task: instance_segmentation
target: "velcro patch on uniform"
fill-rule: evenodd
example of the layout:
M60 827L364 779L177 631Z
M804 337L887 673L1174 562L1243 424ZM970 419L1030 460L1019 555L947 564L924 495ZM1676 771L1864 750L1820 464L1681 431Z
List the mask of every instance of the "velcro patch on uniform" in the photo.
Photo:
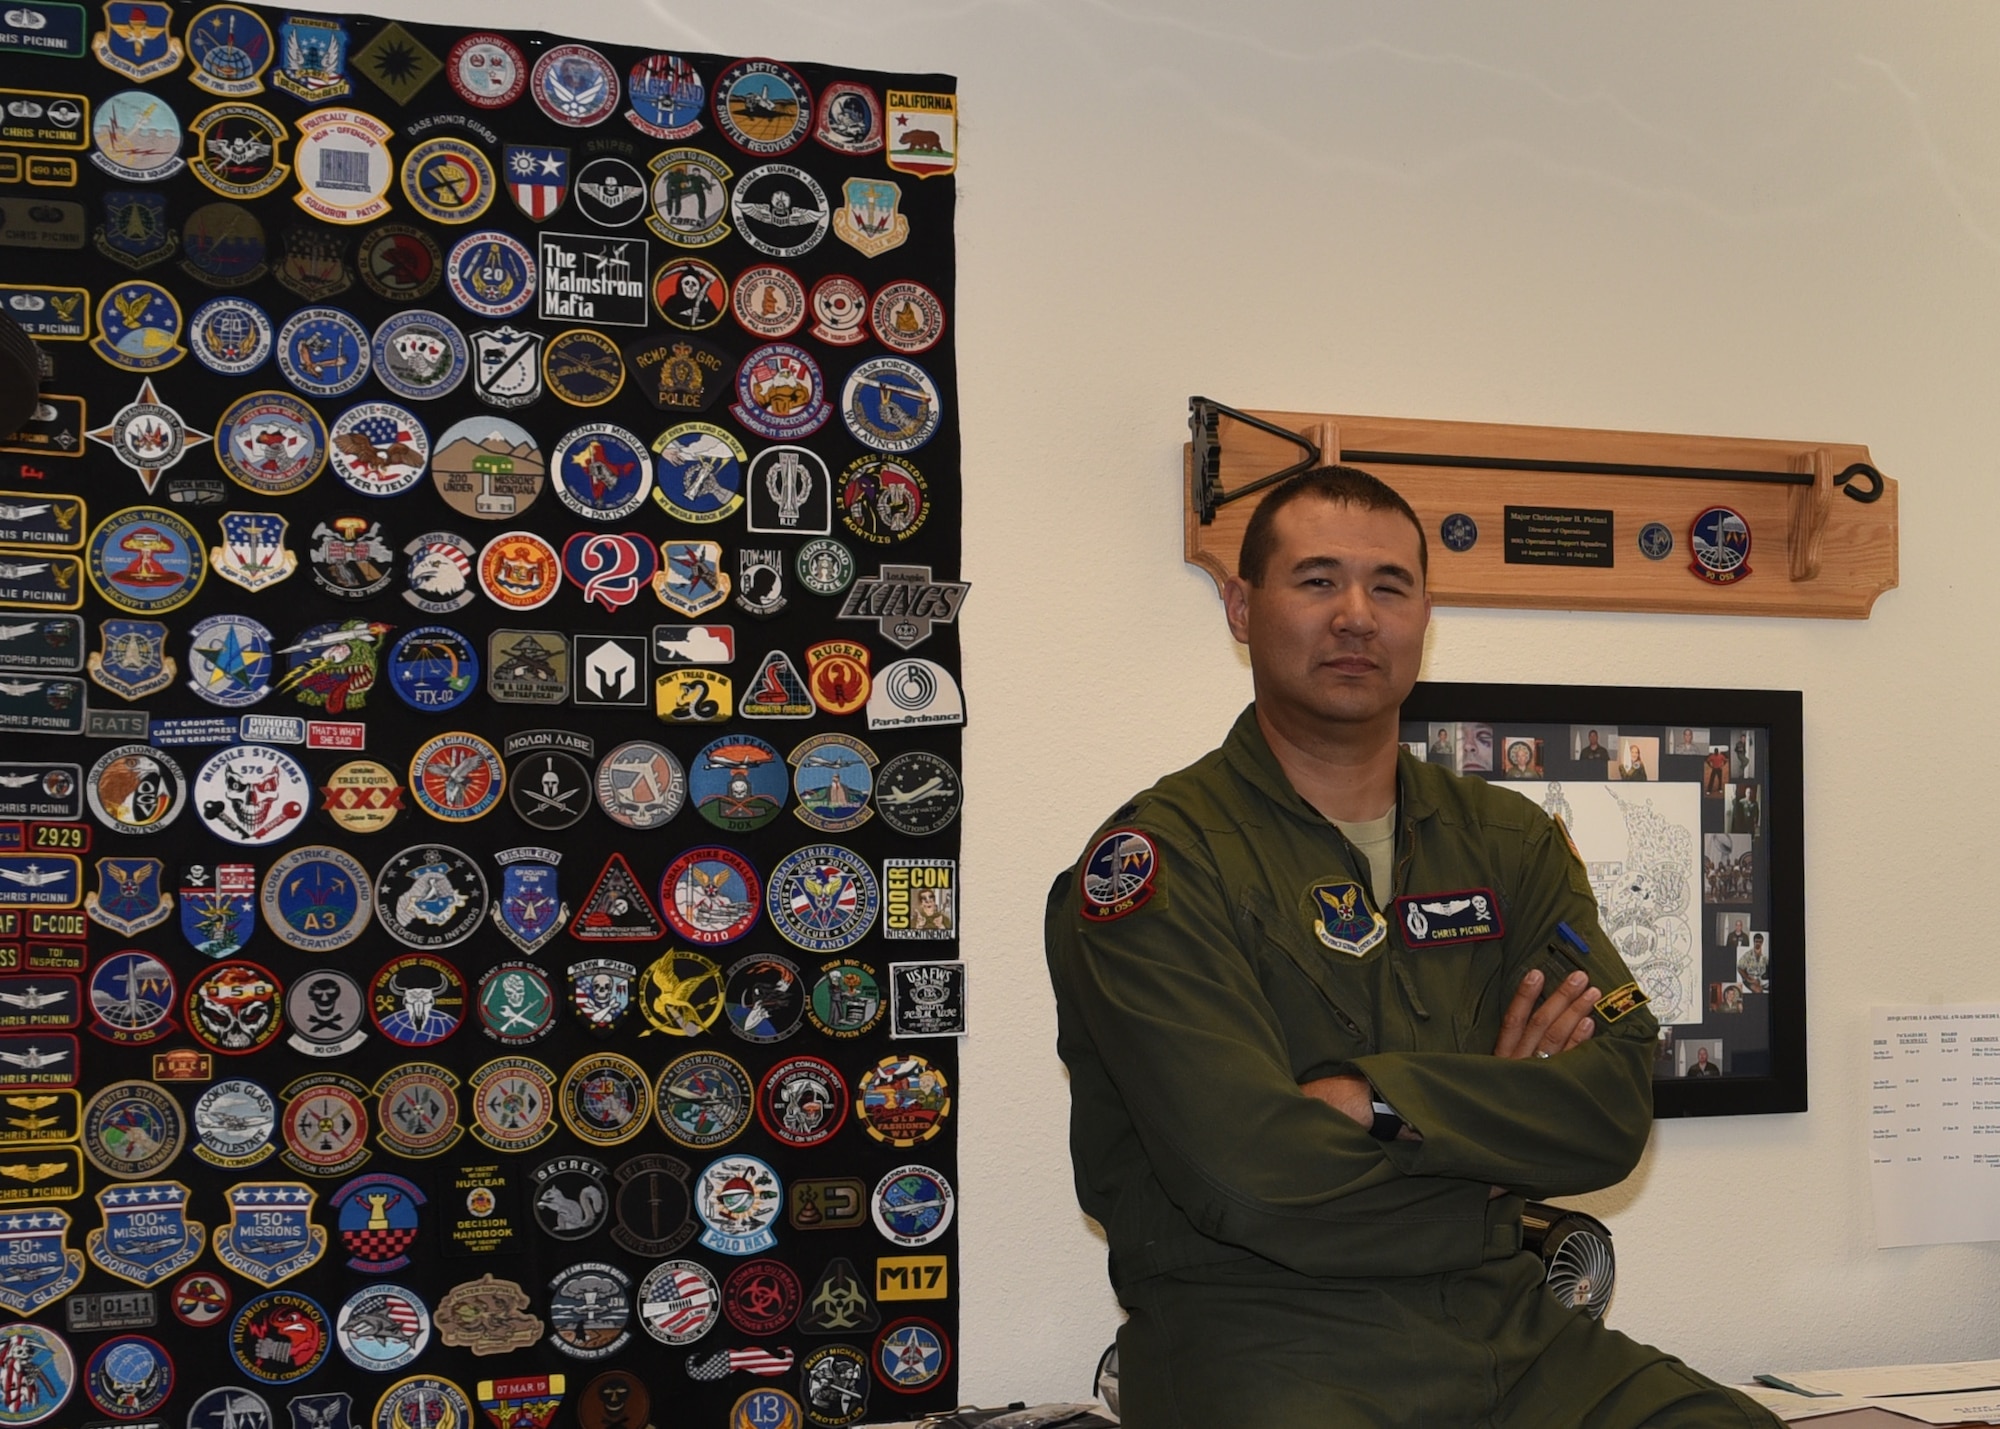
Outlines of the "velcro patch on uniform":
M1561 814L1552 814L1551 819L1560 836L1577 863L1581 865L1585 862Z
M1161 860L1158 847L1148 835L1133 829L1115 829L1105 833L1083 861L1080 878L1080 910L1084 918L1099 922L1111 921L1133 913L1153 900L1160 887Z
M1354 957L1363 956L1385 940L1387 932L1386 919L1369 904L1367 892L1358 881L1340 880L1316 884L1309 889L1309 898L1314 911L1319 915L1313 923L1314 933L1325 946Z
M1396 901L1396 914L1406 942L1412 948L1462 942L1498 939L1504 936L1504 924L1496 895L1489 889L1482 888L1402 897Z
M1649 1003L1650 998L1635 981L1624 985L1607 994L1595 1004L1595 1011L1606 1023L1614 1022Z

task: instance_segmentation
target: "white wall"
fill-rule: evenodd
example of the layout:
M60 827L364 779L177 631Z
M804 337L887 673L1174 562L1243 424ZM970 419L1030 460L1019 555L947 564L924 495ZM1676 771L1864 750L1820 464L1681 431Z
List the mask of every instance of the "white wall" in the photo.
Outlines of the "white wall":
M1806 691L1812 1112L1802 1116L1665 1123L1632 1181L1589 1202L1613 1221L1622 1265L1613 1322L1721 1377L1802 1365L1995 1356L2000 1265L1994 1245L1874 1251L1864 1138L1865 1039L1871 1003L2000 997L1994 942L1993 614L2000 605L1992 412L2000 352L2000 12L1989 5L1695 0L1646 6L1440 0L1421 6L1311 0L1015 0L651 0L431 0L405 17L545 28L630 43L957 73L963 114L957 337L962 367L968 577L967 940L978 1034L967 1044L961 1129L965 1393L972 1399L1076 1397L1116 1322L1097 1238L1073 1208L1038 915L1048 878L1126 795L1215 744L1249 689L1207 577L1181 564L1177 483L1185 397L1196 390L1239 405L1862 442L1902 485L1904 584L1864 623L1441 611L1426 672L1435 679L1764 685Z

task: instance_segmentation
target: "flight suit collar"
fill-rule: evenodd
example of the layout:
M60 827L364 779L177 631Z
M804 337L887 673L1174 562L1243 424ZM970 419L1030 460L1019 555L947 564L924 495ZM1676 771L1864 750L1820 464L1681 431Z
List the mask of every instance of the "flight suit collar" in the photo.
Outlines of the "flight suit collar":
M1231 769L1279 806L1300 817L1319 823L1329 822L1294 789L1257 722L1254 700L1240 713L1222 747L1225 760ZM1399 832L1435 812L1435 800L1419 771L1428 767L1405 751L1398 751L1398 814Z

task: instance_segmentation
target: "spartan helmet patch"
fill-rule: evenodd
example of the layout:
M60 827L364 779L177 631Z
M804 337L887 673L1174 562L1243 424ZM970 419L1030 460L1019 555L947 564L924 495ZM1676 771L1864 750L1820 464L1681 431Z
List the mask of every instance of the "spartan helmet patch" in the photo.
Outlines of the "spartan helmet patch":
M1320 941L1329 948L1356 957L1364 956L1386 938L1387 922L1372 906L1362 885L1352 879L1313 884L1308 894L1312 911L1316 914L1312 927Z

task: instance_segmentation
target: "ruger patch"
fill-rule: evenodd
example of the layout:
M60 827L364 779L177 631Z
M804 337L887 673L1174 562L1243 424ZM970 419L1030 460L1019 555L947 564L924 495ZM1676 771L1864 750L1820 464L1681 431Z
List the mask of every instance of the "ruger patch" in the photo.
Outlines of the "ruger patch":
M1394 904L1406 944L1412 948L1458 942L1499 939L1505 932L1496 894L1489 889L1472 889L1438 894L1401 897Z
M1386 939L1387 925L1382 915L1374 910L1362 885L1352 880L1340 880L1313 885L1309 891L1310 905L1319 916L1313 922L1314 933L1325 946L1355 957L1365 955Z
M1625 984L1604 996L1595 1005L1595 1011L1605 1022L1614 1022L1649 1003L1651 998L1636 982Z

